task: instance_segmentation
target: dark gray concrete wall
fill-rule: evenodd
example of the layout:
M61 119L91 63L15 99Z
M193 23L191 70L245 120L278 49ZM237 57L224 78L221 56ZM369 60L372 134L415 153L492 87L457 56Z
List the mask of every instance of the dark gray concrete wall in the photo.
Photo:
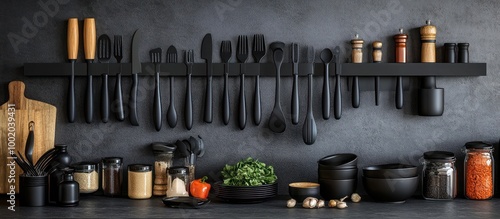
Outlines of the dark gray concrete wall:
M317 181L316 160L332 153L350 152L359 155L359 166L400 161L417 165L422 153L429 150L449 150L461 155L460 147L466 142L473 140L497 141L500 114L498 96L500 91L499 74L499 19L500 1L409 1L403 0L381 1L358 0L354 1L261 1L223 0L195 1L61 1L45 9L45 2L54 4L55 0L35 1L6 1L1 8L0 102L8 101L7 85L10 80L22 80L27 84L26 97L54 104L58 108L56 142L70 144L69 150L75 161L96 160L105 156L123 156L126 163L152 163L153 157L148 144L155 141L170 142L193 135L203 136L207 150L205 156L198 160L197 175L217 176L223 165L251 156L274 166L279 179L280 194L287 194L287 183L294 181ZM287 119L287 130L281 134L273 134L266 125L274 103L274 78L262 78L263 122L258 128L249 121L246 130L240 131L236 123L236 106L239 87L237 78L231 78L232 117L230 125L224 127L221 117L222 78L216 78L214 82L215 114L213 124L205 124L202 119L205 80L201 78L193 79L195 120L192 131L186 131L182 118L173 130L165 124L160 132L155 132L151 117L153 89L152 79L142 78L140 101L140 127L135 127L126 122L112 121L104 125L97 120L92 124L85 124L83 114L85 78L77 78L77 121L71 125L66 118L66 101L67 79L55 77L23 77L23 63L42 62L47 63L66 62L66 20L70 17L96 17L97 34L124 35L124 62L129 62L131 36L136 29L142 29L141 62L149 62L149 49L174 45L178 50L195 49L196 62L204 62L199 57L202 37L210 31L214 39L214 62L220 62L218 50L221 40L232 40L234 49L238 34L252 35L256 33L264 33L268 43L279 40L288 43L295 42L316 47L317 55L322 48L340 45L346 61L350 55L349 41L356 32L365 40L365 61L369 60L370 42L377 40L383 40L383 62L391 62L394 58L392 36L402 27L410 34L408 62L419 62L419 28L430 18L438 28L437 43L440 47L446 42L470 42L470 62L487 62L487 77L454 77L437 79L438 87L445 88L445 111L443 116L430 118L414 115L417 80L413 79L410 91L405 93L405 106L402 111L394 108L394 91L381 92L381 106L375 106L373 91L361 92L361 108L353 109L350 103L350 94L344 85L343 115L340 120L331 119L327 121L321 119L321 102L322 78L315 78L314 111L318 128L318 139L314 145L308 146L302 142L301 131L306 109L307 79L300 79L301 124L295 126L290 123L291 78L282 79L282 103ZM179 116L183 118L185 78L176 78L176 103ZM168 78L161 78L164 112L168 107ZM247 99L250 104L253 92L253 78L247 78ZM124 93L128 94L130 83L128 77L124 83ZM83 49L80 43L79 61L83 61ZM96 78L96 96L100 81ZM12 43L9 36L18 40ZM285 62L289 62L287 50ZM25 29L33 24L32 30Z

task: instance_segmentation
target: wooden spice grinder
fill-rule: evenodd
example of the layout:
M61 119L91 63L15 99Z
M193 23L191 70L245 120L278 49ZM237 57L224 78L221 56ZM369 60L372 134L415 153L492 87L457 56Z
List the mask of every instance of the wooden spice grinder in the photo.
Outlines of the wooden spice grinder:
M419 92L419 101L418 112L420 116L441 116L444 111L444 88L436 88L436 80L435 76L427 76L422 79L422 83ZM430 24L430 20L426 20L426 25L421 27L420 30L422 47L421 50L421 62L426 63L435 63L436 59L436 27Z
M352 63L362 63L363 57L363 52L362 50L364 41L360 38L358 34L356 34L354 38L354 39L351 40L352 52ZM360 104L360 96L359 81L358 76L354 76L353 78L352 85L352 104L353 108L358 108Z
M398 63L406 63L407 61L407 46L406 48L407 43L408 35L404 33L403 29L399 29L399 34L394 35L395 45L395 62ZM395 104L397 109L402 109L403 107L404 100L403 93L403 81L402 76L398 76L397 79L396 85L395 100Z
M382 60L382 45L383 45L381 41L374 41L372 44L373 49L372 54L373 59L373 63L380 63ZM375 103L377 107L379 104L379 100L380 90L379 86L380 82L380 76L376 76L375 79Z

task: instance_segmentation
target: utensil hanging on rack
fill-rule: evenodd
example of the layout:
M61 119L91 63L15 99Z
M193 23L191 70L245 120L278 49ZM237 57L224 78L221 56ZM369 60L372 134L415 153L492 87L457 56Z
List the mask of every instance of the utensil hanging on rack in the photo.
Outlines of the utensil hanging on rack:
M254 114L253 112L254 123L255 125L259 126L261 121L262 115L261 97L260 86L260 79L261 69L259 64L258 68L258 72L259 71L255 78L255 85L253 102ZM253 40L253 48L252 53L254 60L255 63L260 63L260 62L265 55L266 53L266 48L264 36L263 34L255 34Z
M184 61L186 66L187 72L186 88L185 105L185 125L187 130L191 130L191 129L193 125L193 112L192 91L192 84L191 82L192 72L194 61L194 51L192 50L188 50L186 51L185 52L185 56Z
M398 34L394 36L396 50L395 48L395 62L398 63L406 63L407 59L407 53L406 44L408 37L408 35L404 33L402 28L399 29L399 34ZM397 79L396 85L395 100L395 104L397 109L402 109L403 107L404 100L403 91L403 80L402 76L398 76Z
M111 40L108 35L104 34L98 38L98 59L99 63L107 63L107 71L101 74L101 118L103 123L107 123L109 120L109 93L108 88L109 66L109 61L111 57Z
M381 63L382 57L382 42L380 41L374 41L372 44L373 50L372 55L373 63ZM380 76L375 76L375 103L377 107L379 104L380 91L379 87L380 81Z
M204 112L204 121L207 123L211 123L213 119L213 111L212 76L213 72L212 65L212 37L210 33L209 33L207 34L206 34L202 41L201 56L202 59L205 59L206 63L206 86Z
M315 141L317 137L317 129L313 113L313 83L314 65L314 61L315 57L314 53L314 48L311 46L309 46L307 52L307 63L311 66L308 70L308 93L307 112L305 120L303 125L302 132L303 139L304 143L308 145L312 145Z
M221 42L220 54L221 58L223 64L224 62L224 78L223 99L223 107L222 105L223 110L222 119L223 117L223 122L226 126L229 122L230 118L230 101L228 88L229 67L229 62L231 58L232 54L232 52L231 41L227 40Z
M161 99L160 80L161 63L162 59L162 53L163 53L161 48L155 48L157 49L150 50L150 58L152 63L154 63L155 69L155 86L154 90L153 109L153 120L156 131L160 131L162 126L162 113L163 115Z
M298 69L299 57L299 45L296 43L292 43L291 46L291 58L293 65L293 78L292 99L291 107L292 119L292 124L295 125L299 123L299 110L298 79L298 75L299 67Z
M175 91L174 87L175 85L173 76L170 76L170 104L167 113L167 121L170 127L173 128L176 126L177 122L177 115L175 107ZM167 50L167 63L177 63L177 51L175 47L174 46L170 46Z
M324 76L323 83L322 104L323 119L327 121L330 117L330 93L329 72L329 64L332 60L333 59L333 55L332 51L328 48L324 48L320 54L321 59L324 64Z
M335 119L339 120L341 118L342 110L342 102L341 83L341 79L340 75L341 71L340 54L340 47L336 46L333 51L335 63L335 77L336 77L334 93L334 115Z
M90 70L91 65L93 62L95 57L96 43L96 37L95 18L86 18L84 21L84 28L83 32L84 42L84 47L85 59L87 62L87 82L85 104L85 119L87 123L91 123L93 119L94 106L93 93L93 80L92 73Z
M78 18L68 18L67 41L68 59L71 64L71 74L69 83L68 94L68 122L73 123L75 119L75 110L76 106L75 99L75 63L78 58L79 33L78 22Z
M363 43L364 43L363 39L359 38L360 37L357 33L354 38L354 39L351 40L352 50L352 63L362 63L363 61ZM352 85L352 104L353 108L358 108L360 104L360 97L359 80L358 76L354 76L353 78Z
M239 127L242 131L245 127L247 118L246 103L245 80L246 68L244 64L246 61L248 57L248 40L246 35L240 35L238 38L237 54L236 55L238 62L239 60L240 66L240 84L239 102L238 104L239 108L238 121Z
M274 107L269 120L269 127L273 132L277 133L281 133L285 131L286 127L286 121L281 107L280 98L280 79L281 67L284 58L284 54L283 50L286 45L282 42L273 42L270 46L270 48L273 52L273 59L275 66L276 73L275 102Z

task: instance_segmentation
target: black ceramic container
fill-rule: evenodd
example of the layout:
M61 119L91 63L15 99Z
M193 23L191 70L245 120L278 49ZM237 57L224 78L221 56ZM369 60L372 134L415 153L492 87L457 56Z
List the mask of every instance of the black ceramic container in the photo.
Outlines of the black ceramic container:
M77 206L79 203L79 186L78 182L74 181L72 170L65 170L62 180L58 186L58 195L57 204L60 206Z
M319 198L320 194L320 184L316 183L308 182L295 182L289 184L289 195L298 202L301 203L304 199L308 197L312 197Z
M67 145L63 144L58 144L54 146L58 152L57 151L57 156L52 160L51 167L55 167L58 169L57 170L50 174L49 181L49 192L48 197L49 203L54 204L56 204L58 199L58 187L64 173L63 169L67 168L70 166L71 162L71 157L67 151Z
M458 43L458 63L469 63L469 52L468 47L469 49L469 43Z
M393 164L388 164L368 166L363 168L363 176L371 178L384 178L388 179L403 178L408 178L418 176L417 168L416 166L404 164L395 163Z
M48 176L26 176L22 173L19 178L20 182L19 187L20 185L20 204L23 206L45 206L47 201L48 180Z

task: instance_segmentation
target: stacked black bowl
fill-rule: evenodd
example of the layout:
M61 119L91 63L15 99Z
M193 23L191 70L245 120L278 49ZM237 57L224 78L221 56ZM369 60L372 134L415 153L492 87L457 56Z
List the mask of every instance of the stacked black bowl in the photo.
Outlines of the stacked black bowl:
M357 185L357 177L358 173L357 162L357 155L349 153L345 153L341 154L336 154L330 155L320 159L318 162L318 181L320 185L320 193L323 198L327 200L335 199L339 199L350 195L355 192Z
M386 202L391 202L400 203L404 202L414 194L418 186L418 174L416 166L396 163L397 164L389 164L369 166L363 168L363 183L365 190L371 197L377 201Z
M263 202L267 200L271 199L277 196L278 188L278 184L276 183L257 186L229 186L225 185L221 182L216 182L214 185L215 193L217 194L217 198L221 199L223 201L231 203L243 203L241 204L250 203L256 203Z

